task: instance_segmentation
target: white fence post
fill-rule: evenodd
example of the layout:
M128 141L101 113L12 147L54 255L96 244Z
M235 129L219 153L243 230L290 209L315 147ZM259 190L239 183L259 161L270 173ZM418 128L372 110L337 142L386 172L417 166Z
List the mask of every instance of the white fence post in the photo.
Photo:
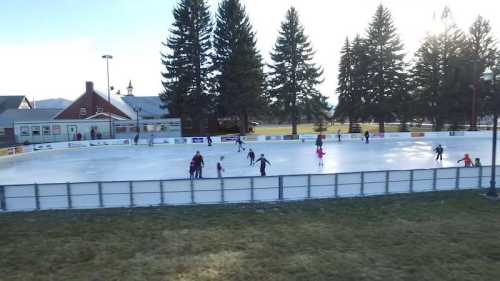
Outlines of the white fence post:
M71 186L70 182L67 182L66 185L66 192L67 198L68 208L71 209L73 208L72 199L72 195Z
M4 186L0 186L0 209L4 211L6 211L6 202L5 191Z
M39 187L37 183L34 184L35 197L36 209L39 210L40 210L40 204L39 191Z
M361 172L360 175L360 196L364 196L364 172Z
M388 169L385 174L385 193L386 195L389 194L389 190L390 178L390 172Z
M103 208L104 206L103 196L102 189L102 183L100 182L98 182L98 188L99 204L100 208Z
M134 195L133 183L131 180L129 183L129 193L130 207L131 207L135 206L134 201L134 197L133 193Z
M221 203L225 203L224 185L224 181L222 177L220 180L220 185L221 199Z
M338 198L338 174L335 174L334 181L334 197L337 198Z
M164 197L164 190L163 181L160 180L159 182L160 188L160 205L164 205L165 204Z
M195 204L194 188L194 183L192 179L190 181L190 190L191 204Z
M251 177L250 180L250 202L254 203L254 177Z
M413 193L414 176L414 170L411 170L410 173L409 191L409 193Z
M311 176L309 173L307 176L307 199L311 199Z
M437 191L437 169L433 169L433 183L432 187L433 191Z
M478 189L482 189L482 181L483 167L481 166L480 165L479 170L478 186Z

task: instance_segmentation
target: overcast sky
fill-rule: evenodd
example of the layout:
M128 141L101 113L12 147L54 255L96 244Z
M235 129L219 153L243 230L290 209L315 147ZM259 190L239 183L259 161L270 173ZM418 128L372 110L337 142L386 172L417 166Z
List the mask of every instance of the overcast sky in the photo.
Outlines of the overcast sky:
M25 94L31 99L61 98L74 99L84 92L84 81L94 81L97 89L106 90L106 73L105 62L101 57L104 53L115 56L110 63L110 84L124 92L129 80L133 83L136 95L156 95L161 91L160 62L161 42L165 40L172 22L172 10L176 4L175 0L1 0L0 8L0 95ZM260 50L267 61L287 9L293 5L297 10L316 51L315 61L323 66L325 80L319 89L335 103L336 76L340 49L347 35L351 37L358 33L364 34L378 4L382 3L390 9L398 31L406 48L407 60L411 60L415 51L426 34L431 30L433 15L439 15L445 5L449 5L458 26L466 30L478 14L490 20L495 34L500 39L500 1L491 0L459 1L427 0L412 1L402 0L353 0L343 1L321 0L243 0L256 32ZM214 12L219 0L209 0L209 4Z

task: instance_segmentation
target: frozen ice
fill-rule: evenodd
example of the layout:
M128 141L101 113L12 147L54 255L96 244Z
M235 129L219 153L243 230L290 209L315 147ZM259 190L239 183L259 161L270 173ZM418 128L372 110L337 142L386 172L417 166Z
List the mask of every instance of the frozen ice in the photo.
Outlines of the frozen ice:
M324 144L325 155L323 167L319 167L314 143L285 142L245 143L246 151L238 152L235 143L215 144L211 147L204 145L157 145L153 147L143 146L114 146L45 151L0 158L0 185L12 184L107 181L148 180L188 178L189 161L198 149L204 157L205 163L203 177L216 177L216 164L220 156L225 156L222 164L225 170L224 177L259 176L259 166L250 167L246 156L249 148L253 149L258 157L262 152L272 165L267 168L267 175L315 174L366 171L451 167L458 166L457 161L467 152L473 159L477 157L481 159L483 165L489 165L491 161L491 140L487 138L471 139L457 137L453 138L412 140L374 140L369 144L365 144L360 141L328 142ZM433 148L441 143L445 149L443 161L435 161Z

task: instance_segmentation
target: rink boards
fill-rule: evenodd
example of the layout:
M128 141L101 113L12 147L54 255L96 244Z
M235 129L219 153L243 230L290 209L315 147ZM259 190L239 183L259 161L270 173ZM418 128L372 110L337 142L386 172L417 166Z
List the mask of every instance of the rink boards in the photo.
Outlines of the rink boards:
M242 203L273 202L314 199L356 197L423 192L488 188L492 168L486 166L475 168L451 168L414 170L362 172L330 174L289 175L262 177L246 177L191 180L187 179L171 180L64 183L13 185L0 185L0 212L64 209L81 209L131 207L145 207L149 206Z

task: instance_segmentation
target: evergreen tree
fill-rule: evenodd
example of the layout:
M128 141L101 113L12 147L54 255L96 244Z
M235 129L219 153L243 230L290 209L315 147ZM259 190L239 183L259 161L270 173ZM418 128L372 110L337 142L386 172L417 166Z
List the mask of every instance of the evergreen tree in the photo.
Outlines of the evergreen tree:
M321 67L316 66L313 60L314 51L308 38L304 33L304 28L300 22L297 11L293 7L288 10L285 21L281 25L281 29L273 50L271 54L272 64L269 66L271 70L269 82L270 86L269 93L271 105L277 113L289 117L292 124L292 134L297 134L297 125L300 121L300 117L307 114L320 116L327 107L326 100L316 88L318 84L322 83L321 77L323 72ZM318 104L311 107L311 103Z
M374 120L379 123L379 131L384 133L384 122L392 119L393 117L396 105L394 100L399 92L399 85L405 84L403 74L405 65L403 61L404 55L402 52L403 46L397 33L390 13L388 9L380 4L368 28L366 41L370 60L367 79L370 83L368 90L368 105L367 110Z
M434 130L443 130L445 123L451 123L452 129L456 129L465 119L466 104L470 104L470 100L466 98L470 96L469 84L466 78L467 72L465 68L466 62L464 54L467 46L463 32L457 27L452 18L450 9L446 7L443 12L441 18L442 32L438 34L429 35L416 53L416 64L413 71L413 78L416 89L416 93L422 107L421 111L426 113L426 117L432 121Z
M263 107L264 103L263 93L264 91L264 79L262 59L256 47L256 42L254 33L248 17L244 9L239 0L223 0L219 6L213 44L215 51L213 59L214 64L216 92L218 93L218 101L220 105L220 114L223 116L238 116L240 121L240 134L246 134L248 129L248 116L251 114L255 115Z
M365 96L368 84L366 79L368 62L367 50L365 42L358 34L351 44L347 38L341 51L341 58L339 66L338 83L337 93L339 94L339 100L335 112L335 117L343 120L347 119L349 122L349 132L351 132L353 124L357 122L362 121L366 118L365 111Z
M202 134L204 129L202 121L210 111L209 77L210 67L210 57L211 43L210 38L212 29L209 9L204 0L181 0L173 12L174 21L170 36L164 44L167 48L166 52L162 54L162 63L166 69L162 73L164 90L160 95L163 102L169 110L171 116L182 117L184 124L189 117L192 121L193 129Z
M486 114L484 102L479 103L479 101L484 101L487 99L488 91L481 91L480 84L480 77L487 67L492 66L496 51L495 40L492 34L491 27L488 20L486 20L479 15L469 29L469 32L467 36L467 47L465 53L467 61L466 70L468 83L472 88L473 95L471 95L472 100L471 117L470 124L472 129L477 129L476 124L477 116Z

